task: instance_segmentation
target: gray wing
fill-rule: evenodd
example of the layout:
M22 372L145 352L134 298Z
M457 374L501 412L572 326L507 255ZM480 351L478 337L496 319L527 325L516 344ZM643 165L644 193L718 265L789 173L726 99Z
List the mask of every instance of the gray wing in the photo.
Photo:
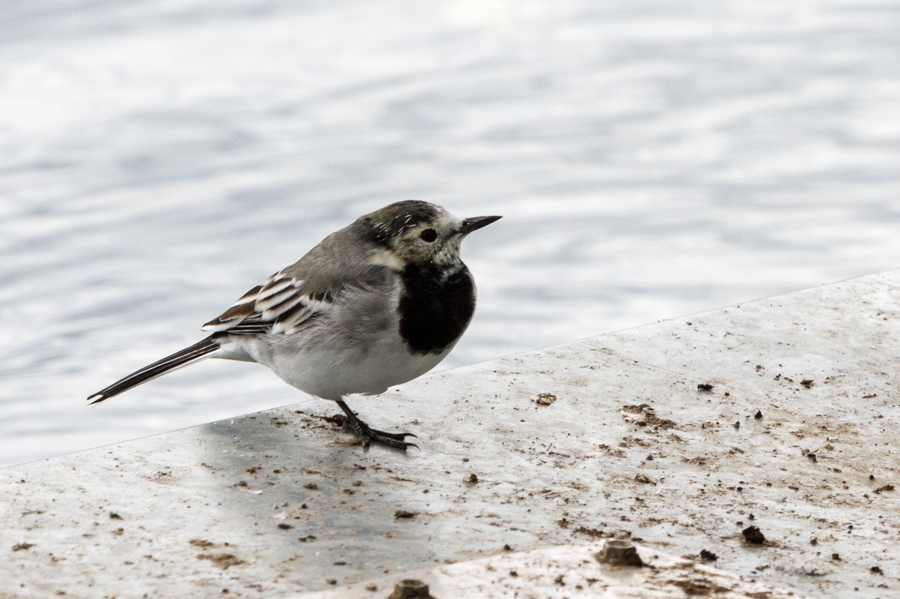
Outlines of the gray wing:
M347 291L375 287L385 280L387 268L370 260L372 246L363 242L350 226L329 236L297 262L272 275L262 284L251 289L222 314L201 327L205 331L238 334L257 334L267 332L290 335L302 330L305 324L334 310L334 300Z
M325 314L332 309L333 293L327 290L316 293L310 293L303 290L304 280L298 279L282 271L271 276L261 285L255 287L245 294L220 316L203 325L202 330L213 332L228 332L234 334L251 334L267 332L290 335L299 331L306 322L317 316Z

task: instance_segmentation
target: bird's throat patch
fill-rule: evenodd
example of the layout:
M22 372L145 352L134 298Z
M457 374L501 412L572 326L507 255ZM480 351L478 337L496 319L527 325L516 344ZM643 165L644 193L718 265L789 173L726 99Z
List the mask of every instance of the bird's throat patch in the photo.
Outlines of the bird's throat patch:
M471 275L465 266L442 281L442 274L436 267L430 266L407 265L401 275L404 288L399 305L400 333L412 353L421 354L441 353L453 344L465 330L473 314L475 305L475 291Z

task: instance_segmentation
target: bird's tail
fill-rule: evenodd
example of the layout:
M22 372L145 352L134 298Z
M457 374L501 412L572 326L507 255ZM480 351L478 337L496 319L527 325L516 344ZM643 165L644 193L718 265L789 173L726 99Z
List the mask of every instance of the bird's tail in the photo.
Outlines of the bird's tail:
M91 405L98 403L148 381L195 362L204 358L209 354L220 348L219 343L213 338L217 335L211 335L203 340L136 371L104 389L87 398Z

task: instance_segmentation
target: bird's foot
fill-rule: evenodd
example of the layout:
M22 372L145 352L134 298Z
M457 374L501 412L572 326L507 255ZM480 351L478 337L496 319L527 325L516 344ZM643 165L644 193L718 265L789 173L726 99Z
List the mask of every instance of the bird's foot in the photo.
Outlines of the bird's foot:
M404 441L406 437L417 437L411 433L392 433L378 430L370 427L364 422L357 418L355 421L347 418L343 426L364 439L363 446L367 451L372 443L374 443L405 451L409 447L419 448L416 444Z
M409 437L416 438L416 435L407 432L401 433L392 433L378 430L372 428L358 417L342 400L337 402L346 415L342 418L344 428L352 432L364 440L363 446L367 451L372 443L380 444L385 446L404 451L410 447L419 448L414 443L406 442L404 438ZM340 414L334 417L334 419L341 418Z

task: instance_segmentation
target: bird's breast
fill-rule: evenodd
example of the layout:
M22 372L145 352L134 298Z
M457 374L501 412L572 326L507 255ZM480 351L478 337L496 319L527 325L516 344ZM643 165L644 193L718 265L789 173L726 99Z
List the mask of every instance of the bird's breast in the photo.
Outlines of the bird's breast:
M465 266L448 276L433 266L407 265L401 274L402 288L398 309L400 334L410 351L415 354L439 354L452 347L466 329L474 312L476 299L473 278Z

